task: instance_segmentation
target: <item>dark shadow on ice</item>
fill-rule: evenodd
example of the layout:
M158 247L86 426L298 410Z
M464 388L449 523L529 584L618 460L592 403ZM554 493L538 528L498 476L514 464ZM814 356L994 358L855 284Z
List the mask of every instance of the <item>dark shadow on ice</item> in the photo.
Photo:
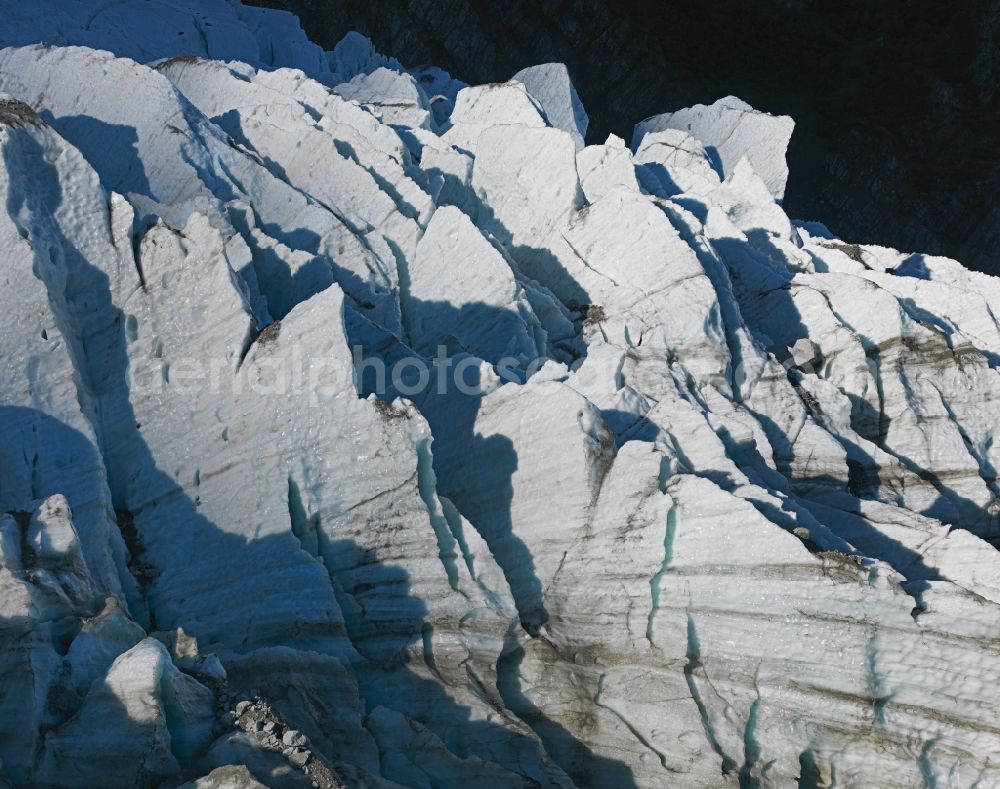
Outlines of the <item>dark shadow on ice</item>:
M469 187L463 192L461 203L456 204L485 235L490 234L506 251L515 264L515 272L544 286L572 312L579 315L574 321L579 332L580 324L592 302L588 293L549 249L513 244L513 234L496 216L492 208L486 203ZM583 209L582 194L579 199Z
M133 126L111 124L86 115L55 117L50 110L44 109L38 114L51 126L71 142L95 168L106 191L125 191L157 200L157 196L153 195L138 149L138 134Z
M484 437L475 432L475 423L482 399L482 394L464 394L451 383L446 391L435 393L434 381L418 394L373 386L369 379L361 391L389 400L400 394L414 400L429 423L434 437L434 467L438 482L438 492L450 499L485 538L511 587L523 626L529 634L536 635L547 620L541 583L536 575L530 550L514 531L511 513L513 494L511 479L519 464L513 444L506 436ZM548 289L574 317L575 339L578 343L592 298L551 251L513 244L511 233L471 188L466 188L457 206L486 234L504 249L517 279L530 279ZM519 323L514 312L479 303L456 306L443 302L410 301L410 308L432 309L441 326L458 326L474 314L477 326L496 326L498 332ZM380 327L357 328L349 337L352 345L360 338L366 354L388 359L394 354L420 356L408 348L402 354L396 342L404 346L408 338L377 337ZM454 355L448 363L457 365L465 356L458 340L442 332L440 340ZM480 385L478 368L466 367L464 383L472 389ZM581 341L578 349L566 351L577 358L586 354ZM403 297L404 327L408 300ZM515 374L516 384L522 382L526 376Z
M807 409L813 412L817 406L799 384L801 373L791 359L789 348L800 339L808 339L808 331L792 295L792 288L807 286L793 284L795 268L773 241L765 228L747 230L746 240L735 238L713 239L712 245L726 264L729 279L743 319L753 335L786 369L788 380L799 394ZM860 436L894 457L902 466L932 487L938 494L936 500L921 513L949 524L983 532L986 515L980 507L948 486L946 482L887 444L891 419L888 414L857 395L845 393L851 404L851 427ZM862 446L841 436L836 436L848 455L848 484L851 494L860 497L874 497L879 484L879 465ZM772 445L778 469L791 480L794 447L783 430L765 415L754 413ZM859 335L876 382L880 386L882 349ZM704 221L707 209L703 203L689 197L677 201ZM910 267L919 277L922 261L908 261ZM989 483L989 468L981 461L980 475ZM822 413L811 413L822 424ZM822 365L823 359L817 359L813 364Z
M452 699L435 662L433 632L426 605L412 594L409 576L404 568L379 561L373 552L350 539L323 539L319 552L325 565L313 561L318 574L312 583L331 583L344 616L347 636L359 655L351 660L364 709L371 716L379 707L398 712L435 733L449 750L461 758L476 757L499 764L511 757L533 780L544 782L544 770L533 775L529 765L546 761L535 739L471 714L471 709ZM226 533L196 513L196 505L179 489L171 497L181 502L171 531L180 541L195 537L205 557L199 561L193 553L184 558L208 571L222 560L257 569L258 579L300 545L290 533L252 540ZM84 459L94 446L79 432L35 409L0 407L1 434L37 435L59 452L58 462L71 469L75 454ZM57 738L77 725L72 718L86 701L66 684L67 673L54 670L54 683L48 688L42 732ZM165 764L123 765L105 774L95 765L103 785L150 786L178 772ZM13 737L0 744L6 770L14 778L27 776L37 746L46 760L44 746ZM370 730L384 755L383 776L406 783L413 777L392 753L396 736L379 737L380 728L363 715L360 722ZM55 661L65 655L81 623L62 619L37 625L45 631L40 644L51 643ZM237 651L266 646L310 647L296 627L286 622L271 640L252 644L218 642L214 648ZM150 727L130 719L123 707L106 698L102 728L105 733L151 731ZM199 624L187 617L206 613L178 610L169 623L157 622L156 614L167 602L150 597L150 629L183 627L188 634L199 635ZM0 644L23 644L35 626L30 620L0 621ZM307 713L284 700L277 703L288 725L313 730ZM234 589L228 603L249 620L260 607L265 595L246 602L239 597L247 593ZM76 751L73 738L61 741L75 761L85 765L92 745L82 741ZM176 753L182 770L193 771L208 742L195 753ZM4 506L20 506L22 492L5 486L0 492ZM268 678L254 675L243 690L257 687L266 698ZM20 684L29 665L14 664L6 675ZM513 777L504 768L486 766L501 783ZM351 762L352 753L336 751L325 754L329 759ZM36 488L24 492L40 497L61 491L57 488ZM152 572L159 572L153 555L143 556ZM134 561L143 546L133 543L129 547ZM412 661L423 659L421 671L414 671ZM19 444L10 448L19 452L32 448ZM448 756L440 760L441 769L447 769ZM80 611L80 615L93 616L97 610ZM311 581L300 575L297 582L304 585ZM181 731L173 731L175 740L182 741ZM16 656L21 646L3 654ZM8 478L0 467L0 480ZM43 455L38 462L50 463Z
M476 363L465 367L461 380L470 390L466 394L453 385L457 379L449 375L445 380L451 383L442 395L434 391L435 374L428 389L417 395L404 393L416 402L434 434L433 453L438 493L447 497L484 537L511 587L523 630L537 639L547 619L542 585L534 570L534 559L527 545L514 533L511 510L513 496L512 477L518 466L518 457L512 441L504 435L482 436L474 428L484 398L474 391L481 383L478 361L460 352L447 362L452 366L466 359ZM629 767L621 762L596 756L564 728L547 717L526 694L520 668L525 653L512 630L497 665L499 690L505 704L537 733L551 758L581 786L633 787L635 783ZM397 337L373 326L352 310L347 311L347 325L352 344L360 342L368 353L391 362L418 356ZM358 371L362 396L374 394L390 401L400 393L392 387L380 387L373 369L366 366ZM451 325L448 305L434 304L442 313L442 323ZM341 603L350 622L350 604ZM415 383L412 376L403 381L407 386ZM477 309L496 310L485 305L476 305ZM370 701L379 701L383 696L372 696Z
M433 461L438 493L448 498L485 539L509 582L524 628L534 636L548 619L544 608L542 584L534 572L534 560L528 547L514 532L511 509L513 494L512 478L518 467L517 453L510 438L501 435L483 436L474 429L484 396L478 358L461 353L430 366L430 376L418 391L419 374L411 367L395 381L384 375L381 380L367 364L359 371L361 396L372 394L389 402L401 395L414 401L430 425L433 437ZM391 365L400 360L420 356L398 338L349 311L347 321L350 343L362 345L366 353ZM452 325L460 310L440 303L442 324ZM509 313L484 304L475 306L487 314L498 313L490 322L501 321Z
M524 649L513 640L498 662L498 687L506 705L535 731L543 742L549 755L567 773L578 787L632 789L637 786L631 768L623 762L598 756L563 727L546 716L524 692L520 669L525 657Z
M42 110L41 117L74 145L96 169L106 190L142 196L161 203L163 196L154 194L138 150L138 133L135 127L107 123L87 115L56 117L48 110ZM245 279L258 281L273 318L279 320L296 305L337 282L364 308L366 290L371 290L357 275L342 267L329 257L319 257L294 272L278 255L255 244L248 229L249 220L234 208L229 212L230 219L253 250L253 272L240 272ZM229 133L230 145L262 166L283 182L289 183L284 170L271 160L260 157L240 132L238 120L229 114L213 120ZM189 146L180 146L180 158L197 173L204 186L222 202L231 202L237 197L228 181L206 167L204 162L190 154ZM263 222L261 230L295 250L317 255L322 238L309 228L285 229ZM181 135L187 139L193 133L195 145L208 146L196 124L186 123L184 129L167 124L164 133ZM331 213L367 247L363 233L330 207ZM137 225L142 229L152 224L156 217L147 215L138 218ZM214 166L225 168L225 164L219 160ZM260 217L254 216L252 222L261 223ZM188 104L187 110L198 112Z
M288 183L287 173L281 165L260 153L245 135L242 128L240 110L234 108L221 115L210 118L211 122L217 125L228 135L231 145L234 143L242 147L245 151L249 152L269 171L279 179Z
M483 436L476 431L475 424L483 399L482 394L466 394L451 386L444 396L431 392L417 402L430 425L433 435L434 470L438 480L438 492L449 499L486 540L494 557L504 573L512 592L523 627L534 637L548 618L544 606L542 584L535 572L534 559L529 548L514 531L511 508L514 496L512 478L518 467L518 457L511 438L501 435ZM479 366L472 366L463 370L463 382L470 387L480 387Z
M126 318L113 302L109 277L89 262L60 231L54 221L45 230L59 242L36 250L35 272L45 286L78 378L82 407L95 432L113 505L121 521L130 523L122 537L143 543L129 546L134 564L140 555L157 568L155 574L136 579L147 600L140 608L133 605L133 616L148 629L180 626L185 612L174 602L159 603L160 588L190 588L190 593L204 592L204 579L216 577L212 557L244 554L249 566L281 553L276 546L247 545L241 536L224 533L198 512L197 502L191 500L178 480L160 469L144 439L130 402L126 329ZM13 148L5 147L5 159L12 176L7 209L16 225L23 204L40 223L57 212L63 200L56 169L46 161L41 147L28 135L17 136L17 160L33 162L30 182L18 182L23 170L11 159ZM205 621L215 616L220 627L233 614L221 605L199 624L189 623L191 633L211 640L217 635ZM293 534L283 538L285 555L300 553ZM233 595L246 610L254 608L253 597ZM249 584L232 579L249 592ZM306 556L298 564L312 564ZM161 563L168 556L169 567Z
M58 574L86 570L59 565L59 559L39 560L22 532L18 564L5 557L7 570L25 584L40 616L0 619L0 692L9 709L18 709L24 717L0 721L0 773L19 785L26 785L32 773L45 785L99 781L102 786L153 786L178 773L178 762L192 763L207 744L194 745L191 731L184 731L170 699L164 699L167 729L171 731L171 744L156 758L137 762L134 751L118 753L114 736L154 740L153 724L133 719L100 678L89 689L76 687L67 656L86 619L99 615L107 589L70 584ZM84 524L102 518L113 525L114 512L94 512L100 504L104 481L100 473L75 480L67 477L79 466L86 472L98 458L93 442L77 430L39 410L23 407L0 406L0 435L6 440L0 451L0 514L32 506L32 502L59 493L66 496L83 548L83 556L92 571L97 558L90 549L102 550L105 546L95 544L96 535L87 535ZM88 697L102 696L100 727L89 738L86 724L77 719ZM17 456L31 459L28 479L19 478ZM23 510L20 527L26 529L31 513ZM45 616L45 612L59 611L59 615Z
M684 193L683 189L675 182L663 164L656 162L649 162L635 165L635 175L640 186L648 192L664 197L670 197Z
M542 785L549 782L554 771L534 739L483 719L472 719L470 708L452 699L433 647L447 643L434 641L434 624L426 619L428 612L424 603L411 595L409 575L402 567L378 563L373 554L350 540L331 540L322 548L352 641L365 660L354 666L367 714L379 716L379 707L405 713L410 719L434 732L451 752L463 758L476 757L495 764L484 766L486 785L503 785L514 777L508 771L511 764L519 765L521 774ZM414 778L393 752L401 740L379 741L384 776L409 786ZM497 688L505 703L509 705L504 677L498 676ZM537 721L524 719L539 735L547 750L551 742L536 726ZM470 687L485 703L490 704L486 689L478 690L475 677ZM503 674L509 650L499 657L497 675ZM396 588L390 606L385 595L385 586ZM434 764L434 754L427 752L420 758ZM366 719L365 726L376 732L380 726ZM423 661L419 670L410 668L414 660ZM531 768L541 759L542 769ZM555 754L547 753L563 768ZM520 716L520 709L510 708Z
M470 709L451 699L442 684L408 670L407 665L421 643L427 670L436 673L426 605L412 595L406 570L379 562L371 551L348 539L326 538L323 563L304 549L292 530L255 540L231 532L201 515L195 490L161 470L135 419L128 391L126 317L113 303L108 276L85 259L53 221L47 230L56 243L38 253L34 268L46 288L75 369L83 408L94 428L112 501L130 553L130 565L145 599L128 601L132 614L148 630L182 627L210 649L239 653L267 646L291 646L352 660L369 715L376 704L401 712L436 733L455 754L492 760L517 750L516 765L545 764L536 740L486 720L472 720ZM53 215L63 202L58 176L39 145L26 135L19 135L18 158L32 162L30 181L18 182L18 176L27 174L7 160L12 179L7 209L16 224L25 205L35 219ZM48 423L54 446L88 448L87 438L43 414L19 408L18 421ZM509 477L517 463L510 447L475 453L508 481L497 505L509 508ZM341 605L318 612L308 607L310 590L329 589ZM292 724L309 727L304 711L286 706L282 710ZM229 579L219 572L226 566L248 569ZM191 602L207 588L212 593L198 607ZM470 437L472 421L462 423L462 439ZM358 651L343 652L345 635ZM351 753L336 753L330 757L351 762ZM342 606L345 625L339 624L336 608ZM0 414L4 421L15 416L9 408ZM292 496L288 517L294 521Z
M716 146L710 145L705 145L704 148L707 160L709 164L721 180L725 180L726 174L721 157Z

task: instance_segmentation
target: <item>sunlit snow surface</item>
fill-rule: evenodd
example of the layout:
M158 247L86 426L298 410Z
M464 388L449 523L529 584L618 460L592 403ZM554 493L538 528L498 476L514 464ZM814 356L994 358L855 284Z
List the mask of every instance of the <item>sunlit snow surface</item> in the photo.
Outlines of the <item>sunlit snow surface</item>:
M407 70L354 34L329 53L308 42L293 15L216 0L0 3L0 383L0 774L14 786L401 786L1000 786L1000 559L987 539L998 537L1000 283L950 260L839 241L819 224L790 221L781 208L791 123L732 98L643 120L633 139L583 147L587 116L561 64L524 69L509 83L468 87L434 67Z

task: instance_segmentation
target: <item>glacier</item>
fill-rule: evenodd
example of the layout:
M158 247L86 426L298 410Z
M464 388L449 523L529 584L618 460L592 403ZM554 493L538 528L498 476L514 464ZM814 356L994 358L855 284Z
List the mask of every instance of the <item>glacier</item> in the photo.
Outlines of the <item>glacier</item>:
M309 42L292 14L221 0L53 0L38 8L0 0L0 300L6 320L0 334L0 780L8 786L375 787L738 787L1000 787L1000 557L999 281L947 259L840 240L820 223L791 220L781 207L792 118L767 115L734 97L642 120L632 139L585 146L587 117L564 65L538 64L494 85L468 85L435 67L407 68L354 33L328 52Z

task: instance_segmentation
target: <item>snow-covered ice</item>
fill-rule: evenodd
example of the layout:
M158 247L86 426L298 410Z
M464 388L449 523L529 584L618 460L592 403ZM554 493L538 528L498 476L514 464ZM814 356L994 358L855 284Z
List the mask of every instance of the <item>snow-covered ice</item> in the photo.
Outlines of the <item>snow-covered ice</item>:
M329 53L308 41L292 14L221 1L50 2L44 16L21 2L0 0L0 303L0 782L16 786L830 786L1000 786L999 525L1000 282L944 259L836 239L822 224L790 219L781 208L792 122L730 98L649 118L637 126L631 150L620 137L585 146L587 117L564 65L540 64L497 84L470 86L433 66L409 70L353 33Z

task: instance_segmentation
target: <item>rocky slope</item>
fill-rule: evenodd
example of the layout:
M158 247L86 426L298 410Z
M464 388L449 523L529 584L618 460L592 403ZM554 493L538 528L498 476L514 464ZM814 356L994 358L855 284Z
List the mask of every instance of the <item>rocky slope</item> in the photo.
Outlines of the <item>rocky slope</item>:
M0 236L5 324L0 335L0 771L13 786L869 786L989 786L1000 782L999 559L989 540L1000 535L996 448L1000 283L950 260L843 242L818 225L791 221L780 207L790 122L732 99L650 119L632 140L584 146L587 116L562 66L531 67L509 83L467 86L432 68L409 72L355 34L327 53L307 40L292 16L222 1L52 5L46 20L14 2L2 2L0 66Z

